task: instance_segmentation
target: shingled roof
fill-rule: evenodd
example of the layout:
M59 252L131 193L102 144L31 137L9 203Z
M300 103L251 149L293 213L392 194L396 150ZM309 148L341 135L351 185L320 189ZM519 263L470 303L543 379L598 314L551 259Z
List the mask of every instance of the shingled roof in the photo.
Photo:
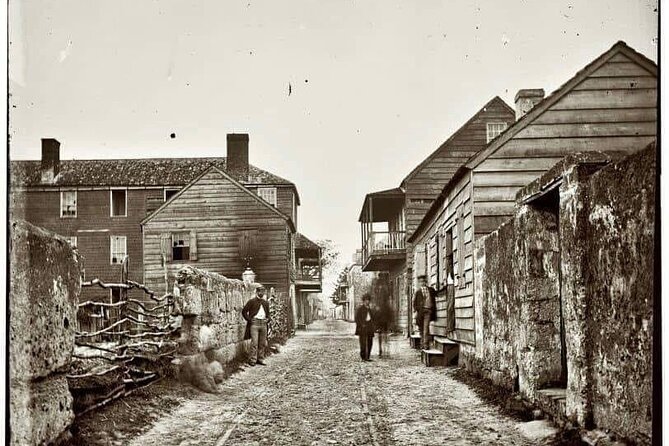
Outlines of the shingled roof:
M140 186L169 186L186 185L212 165L222 170L226 170L226 158L222 157L213 158L166 158L91 160L61 160L59 174L48 184L42 183L41 170L41 161L11 161L10 166L11 186L113 186L117 187ZM242 184L285 185L296 187L293 183L278 176L249 164L249 179Z
M312 241L299 232L295 234L295 249L304 250L316 250L320 249L319 245Z

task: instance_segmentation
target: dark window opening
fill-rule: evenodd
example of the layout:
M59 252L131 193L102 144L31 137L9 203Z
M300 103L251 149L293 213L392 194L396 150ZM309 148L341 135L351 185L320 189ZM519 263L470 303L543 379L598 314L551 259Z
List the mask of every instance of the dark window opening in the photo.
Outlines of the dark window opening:
M172 259L176 261L177 260L190 260L190 238L189 233L179 233L172 236Z
M127 196L126 194L127 190L111 190L111 206L112 216L127 216L126 204L126 200Z

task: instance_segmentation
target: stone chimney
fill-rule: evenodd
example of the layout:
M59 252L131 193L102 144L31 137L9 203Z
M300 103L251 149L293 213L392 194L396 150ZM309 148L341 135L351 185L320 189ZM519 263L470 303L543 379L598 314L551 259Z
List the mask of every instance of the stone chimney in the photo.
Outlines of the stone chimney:
M48 183L53 182L54 178L58 175L60 166L60 143L56 139L50 138L44 138L41 140L42 146L41 169L43 183Z
M545 94L544 89L520 89L515 97L516 120L518 120L526 114L538 103L544 98Z
M249 134L227 134L227 152L226 169L228 174L238 181L243 182L248 182L249 173L248 150L249 138Z

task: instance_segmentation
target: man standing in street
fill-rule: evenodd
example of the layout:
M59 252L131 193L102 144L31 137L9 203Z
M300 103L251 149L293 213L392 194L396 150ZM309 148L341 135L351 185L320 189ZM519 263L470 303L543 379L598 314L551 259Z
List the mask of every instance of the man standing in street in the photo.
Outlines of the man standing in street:
M427 285L427 280L425 275L418 277L419 283L419 287L414 296L412 304L416 317L416 323L421 336L421 349L428 349L430 337L429 330L429 322L436 320L436 311L435 290Z
M262 360L266 354L267 348L267 340L268 324L270 317L269 307L268 303L264 298L265 288L261 285L256 288L256 296L247 301L242 311L242 316L247 322L244 339L251 339L249 365L266 365Z
M371 298L368 292L362 296L362 303L356 311L355 316L356 329L355 334L359 336L360 352L361 359L364 361L371 361L370 357L375 329L375 324L373 312L370 306L370 302Z

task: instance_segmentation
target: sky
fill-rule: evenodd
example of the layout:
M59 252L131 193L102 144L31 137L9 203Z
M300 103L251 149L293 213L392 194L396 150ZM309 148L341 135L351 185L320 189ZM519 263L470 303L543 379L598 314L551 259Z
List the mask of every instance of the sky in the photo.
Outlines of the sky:
M312 239L333 239L347 259L361 244L358 216L366 193L398 186L404 177L496 94L512 106L515 93L521 88L544 88L548 94L620 40L657 62L657 0L499 1L292 0L288 1L152 0L45 0L9 1L9 126L11 159L40 159L40 138L51 137L61 141L61 159L225 156L226 133L249 133L249 162L296 183L301 199L298 230Z

